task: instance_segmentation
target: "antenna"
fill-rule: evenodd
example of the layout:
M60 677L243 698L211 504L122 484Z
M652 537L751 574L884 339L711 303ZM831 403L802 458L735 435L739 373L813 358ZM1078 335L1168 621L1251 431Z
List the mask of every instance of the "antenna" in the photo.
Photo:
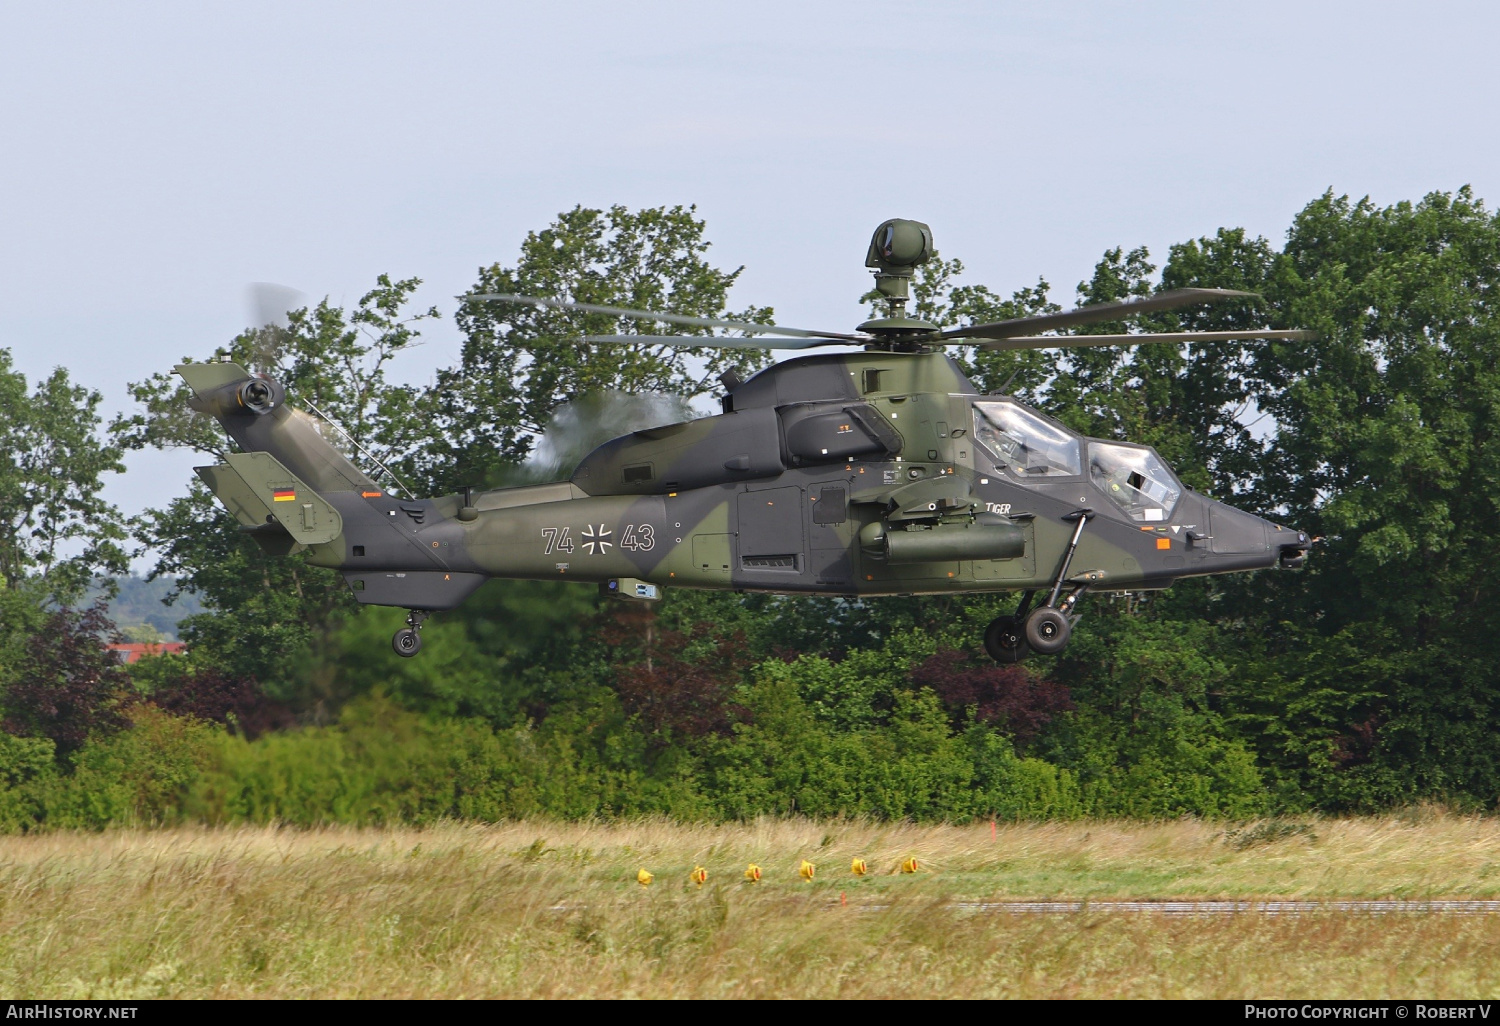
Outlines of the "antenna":
M363 446L336 421L319 409L307 397L298 397L299 402L303 403L317 416L340 432L347 441L355 447L357 451L371 461L380 469L386 473L409 498L415 501L416 497L411 491L390 469Z

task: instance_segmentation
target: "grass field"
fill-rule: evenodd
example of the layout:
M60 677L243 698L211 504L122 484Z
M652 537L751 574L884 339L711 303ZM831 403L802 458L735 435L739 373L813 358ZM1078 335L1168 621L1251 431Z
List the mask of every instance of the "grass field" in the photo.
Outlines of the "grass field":
M1154 825L1108 823L963 828L787 821L718 826L519 823L490 828L450 826L422 831L165 830L0 838L0 992L13 997L775 997L1494 997L1500 990L1500 916L1312 914L1287 919L1248 914L1209 918L1168 918L1146 912L1021 916L955 907L954 902L994 898L1500 898L1500 820L1429 815L1404 818L1261 823L1237 828L1189 821ZM848 869L855 856L866 860L870 874L856 879ZM764 869L758 885L741 878L750 861ZM818 867L810 884L796 873L803 858ZM698 864L710 874L701 888L687 879ZM912 855L922 868L914 875L894 871ZM649 888L635 882L641 867L656 875Z

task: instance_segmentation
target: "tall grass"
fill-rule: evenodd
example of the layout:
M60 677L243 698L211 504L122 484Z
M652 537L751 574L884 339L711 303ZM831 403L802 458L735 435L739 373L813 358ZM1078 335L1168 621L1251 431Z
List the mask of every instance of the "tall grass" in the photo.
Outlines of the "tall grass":
M1097 913L1034 917L965 910L955 900L994 897L1483 897L1500 895L1500 821L1434 816L1255 824L1235 829L1195 822L1150 825L1106 823L958 828L778 819L726 826L522 822L496 827L446 825L424 830L192 829L0 838L0 991L15 997L295 996L795 996L826 997L946 996L1481 997L1500 991L1500 918L1318 913L1296 918L1169 919L1149 914ZM750 861L764 867L761 884L741 879ZM803 858L818 865L813 883L796 875ZM710 872L702 888L687 879L696 864ZM865 858L871 875L855 879L848 864ZM916 875L895 872L912 855L923 868ZM634 882L640 867L656 874L650 888Z

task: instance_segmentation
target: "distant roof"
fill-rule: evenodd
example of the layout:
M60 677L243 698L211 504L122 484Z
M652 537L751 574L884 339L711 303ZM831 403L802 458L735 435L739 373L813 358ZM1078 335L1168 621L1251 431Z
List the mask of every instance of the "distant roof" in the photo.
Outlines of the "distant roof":
M127 665L132 664L147 656L174 655L185 653L186 645L180 642L154 642L152 643L110 643L105 646L106 650L119 653L122 662Z

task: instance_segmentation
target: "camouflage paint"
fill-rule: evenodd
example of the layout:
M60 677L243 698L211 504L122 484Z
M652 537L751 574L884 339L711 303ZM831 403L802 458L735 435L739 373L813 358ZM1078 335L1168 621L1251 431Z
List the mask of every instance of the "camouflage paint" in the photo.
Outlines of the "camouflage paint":
M767 368L729 392L721 415L616 438L585 457L570 482L480 493L466 510L459 495L412 501L386 495L323 438L314 419L288 407L274 382L246 395L254 379L233 364L188 364L177 368L196 393L195 407L214 414L242 449L271 457L243 472L229 465L198 471L249 531L272 552L305 550L311 562L342 570L361 601L420 609L452 608L487 578L606 580L630 576L666 587L851 595L933 594L1050 588L1074 528L1067 514L1092 509L1069 569L1067 583L1097 590L1161 589L1179 577L1296 565L1308 538L1187 490L1156 524L1133 521L1084 473L1075 477L1029 479L1002 465L974 436L973 401L982 397L945 353L865 352L794 359ZM331 509L318 524L339 523L338 536L304 545L296 539L323 535L283 522L269 494L273 487L308 488ZM945 551L943 558L897 563L898 553L913 547Z

